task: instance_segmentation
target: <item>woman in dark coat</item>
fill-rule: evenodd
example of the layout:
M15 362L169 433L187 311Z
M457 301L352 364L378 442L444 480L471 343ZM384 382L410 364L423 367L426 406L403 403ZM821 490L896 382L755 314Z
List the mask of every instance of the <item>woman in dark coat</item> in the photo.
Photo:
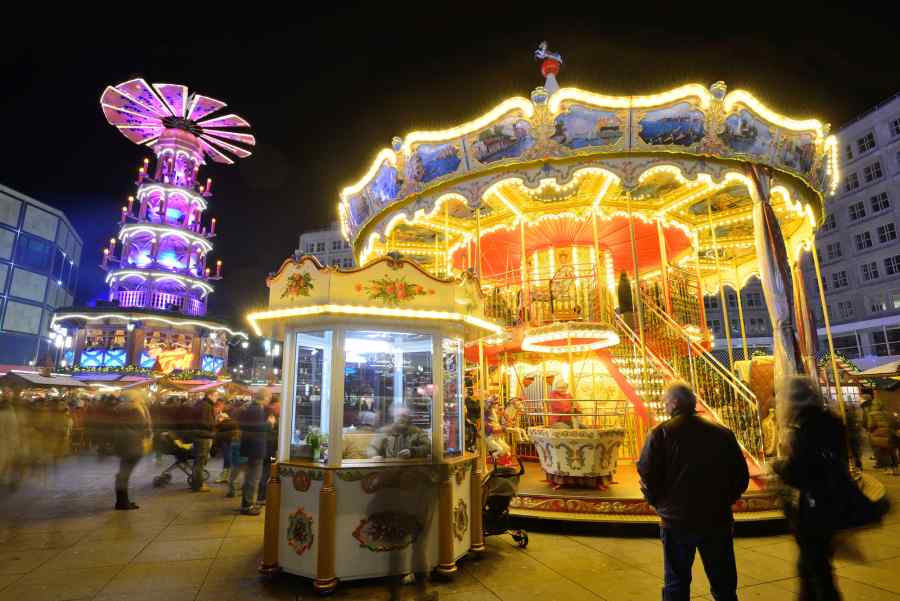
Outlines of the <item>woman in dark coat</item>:
M138 505L130 501L128 491L128 486L131 475L136 465L150 447L148 443L152 436L151 420L148 409L141 399L135 395L121 399L114 409L113 442L114 451L120 460L119 470L115 480L116 501L115 510L127 510L138 509Z
M799 548L798 568L801 584L799 599L806 601L840 601L840 596L833 578L831 561L834 553L834 540L844 500L841 496L842 488L834 484L849 479L845 430L840 419L827 409L815 381L805 377L795 376L788 380L785 387L784 400L789 404L790 424L789 452L786 459L775 464L774 468L785 483L799 491L797 507L790 511L786 510Z

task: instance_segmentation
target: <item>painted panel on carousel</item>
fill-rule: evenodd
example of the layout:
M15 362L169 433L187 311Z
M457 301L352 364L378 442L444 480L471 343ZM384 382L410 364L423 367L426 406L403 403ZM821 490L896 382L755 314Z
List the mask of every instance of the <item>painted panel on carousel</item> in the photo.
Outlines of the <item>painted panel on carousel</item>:
M385 161L380 168L372 180L362 191L362 195L368 202L370 207L375 211L380 211L388 204L398 198L403 182L400 178L397 168Z
M639 130L638 137L646 144L657 146L691 146L701 141L705 133L705 114L688 102L680 102L672 106L648 111L639 120Z
M812 170L816 148L813 136L809 133L795 133L782 130L778 141L777 160L785 167L804 175L809 174Z
M770 126L746 109L742 109L726 117L724 124L724 129L719 135L723 143L736 153L743 154L756 155L765 159L771 159L774 140Z
M566 111L555 118L554 125L554 132L551 139L573 150L586 147L614 145L623 138L622 118L613 111L588 108L580 105L570 105Z
M474 158L482 164L489 164L499 160L518 157L535 143L531 125L527 120L520 117L511 116L500 121L470 137L468 143Z
M419 184L425 184L457 171L461 164L461 153L456 143L442 143L438 144L422 144L417 147L410 158L408 170L412 179Z

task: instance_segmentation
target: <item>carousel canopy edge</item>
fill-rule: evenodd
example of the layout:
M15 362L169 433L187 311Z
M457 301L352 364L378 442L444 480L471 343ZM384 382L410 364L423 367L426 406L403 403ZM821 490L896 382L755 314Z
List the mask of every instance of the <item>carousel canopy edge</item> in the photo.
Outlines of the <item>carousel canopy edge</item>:
M832 192L838 178L835 137L828 134L830 126L815 119L796 120L773 111L746 90L728 91L724 83L718 82L708 88L693 83L657 94L644 96L608 96L573 88L562 88L551 94L539 87L529 100L519 96L507 99L482 116L460 126L438 131L417 131L393 140L392 148L381 149L361 179L342 190L338 210L343 233L359 252L363 231L369 231L373 223L412 200L415 211L422 196L454 184L516 171L527 165L568 162L602 166L605 158L654 155L667 159L703 165L717 161L768 165L783 181L801 182L806 190L801 194L820 204L824 194ZM478 204L479 199L461 195L471 204Z

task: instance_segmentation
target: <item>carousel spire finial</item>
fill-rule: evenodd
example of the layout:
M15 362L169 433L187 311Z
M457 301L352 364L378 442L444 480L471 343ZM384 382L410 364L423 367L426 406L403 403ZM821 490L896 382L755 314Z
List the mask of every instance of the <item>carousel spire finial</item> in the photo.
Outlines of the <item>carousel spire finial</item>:
M542 41L539 45L534 54L536 60L542 61L541 66L541 73L546 79L544 88L551 94L558 90L559 86L556 80L556 77L563 62L562 56L558 53L548 50L548 45L546 41Z

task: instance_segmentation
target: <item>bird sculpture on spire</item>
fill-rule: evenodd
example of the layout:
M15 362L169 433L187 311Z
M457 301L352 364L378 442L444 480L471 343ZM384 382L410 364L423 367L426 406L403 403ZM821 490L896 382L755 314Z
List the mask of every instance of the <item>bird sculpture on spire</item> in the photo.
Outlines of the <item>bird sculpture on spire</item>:
M546 78L545 89L551 94L558 90L559 86L556 80L556 77L563 62L561 55L548 49L548 45L546 41L542 41L534 53L535 59L541 61L541 74Z

